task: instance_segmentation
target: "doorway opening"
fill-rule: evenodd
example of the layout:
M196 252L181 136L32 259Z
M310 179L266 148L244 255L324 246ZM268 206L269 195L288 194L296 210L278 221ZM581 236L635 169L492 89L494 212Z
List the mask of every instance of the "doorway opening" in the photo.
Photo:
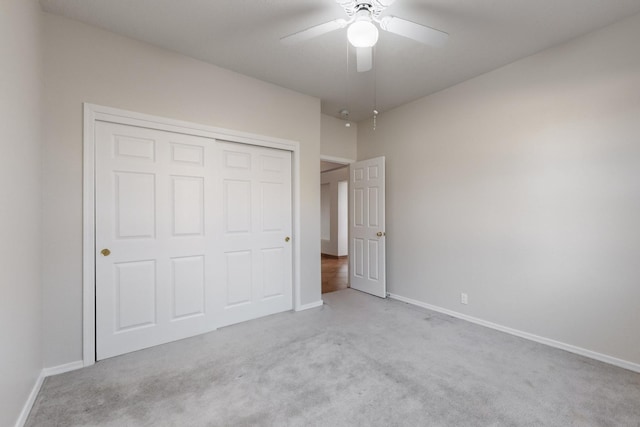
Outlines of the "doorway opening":
M321 160L321 237L322 293L327 293L349 288L348 233L348 190L349 166L347 162L340 162Z

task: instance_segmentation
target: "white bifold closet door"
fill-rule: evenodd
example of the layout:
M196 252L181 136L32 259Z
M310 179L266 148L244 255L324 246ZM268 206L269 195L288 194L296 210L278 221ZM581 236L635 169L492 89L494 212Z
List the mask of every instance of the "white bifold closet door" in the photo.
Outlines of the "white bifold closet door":
M292 246L289 240L292 228L291 207L291 152L242 144L222 142L207 138L119 124L96 122L96 355L98 360L214 330L218 327L292 309Z

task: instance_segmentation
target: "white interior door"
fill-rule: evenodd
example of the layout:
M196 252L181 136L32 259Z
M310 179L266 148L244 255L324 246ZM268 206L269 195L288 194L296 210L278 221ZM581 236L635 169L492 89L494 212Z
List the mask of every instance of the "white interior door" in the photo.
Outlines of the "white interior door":
M386 299L385 230L385 157L380 157L357 162L350 164L349 232L350 286L355 289L381 297Z
M284 239L291 235L291 152L231 143L222 143L212 139L113 123L96 122L96 354L98 360L206 332L221 326L292 309L292 245Z
M219 167L222 201L220 205L222 221L218 222L221 247L220 265L217 269L220 276L219 298L220 326L236 323L275 313L292 309L292 253L291 152L231 143L221 143L217 144L219 149Z

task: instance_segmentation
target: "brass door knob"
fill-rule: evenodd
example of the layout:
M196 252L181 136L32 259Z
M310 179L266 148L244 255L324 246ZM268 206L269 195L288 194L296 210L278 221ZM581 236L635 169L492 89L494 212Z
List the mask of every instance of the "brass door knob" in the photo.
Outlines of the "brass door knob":
M109 256L111 252L110 250L105 248L106 249L101 250L101 254L106 257L107 256Z
M288 237L285 237L285 242L289 242L290 241L290 237L286 236Z
M375 234L379 237L381 237L385 234L382 232L377 232L377 234Z

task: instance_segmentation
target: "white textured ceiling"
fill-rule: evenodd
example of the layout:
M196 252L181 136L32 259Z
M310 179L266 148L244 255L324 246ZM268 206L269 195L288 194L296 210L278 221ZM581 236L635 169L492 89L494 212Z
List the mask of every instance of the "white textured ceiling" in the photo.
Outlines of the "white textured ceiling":
M350 58L350 71L347 77L347 53L346 28L295 46L285 46L278 40L283 36L311 26L344 16L343 9L331 0L40 0L44 10L72 18L191 56L234 71L320 98L323 112L338 117L341 108L349 108L352 121L371 117L375 98L378 110L384 111L443 89L511 62L640 12L640 0L398 0L384 12L448 32L451 38L443 49L432 48L383 31L375 51L374 70L366 73L355 73L355 58Z

